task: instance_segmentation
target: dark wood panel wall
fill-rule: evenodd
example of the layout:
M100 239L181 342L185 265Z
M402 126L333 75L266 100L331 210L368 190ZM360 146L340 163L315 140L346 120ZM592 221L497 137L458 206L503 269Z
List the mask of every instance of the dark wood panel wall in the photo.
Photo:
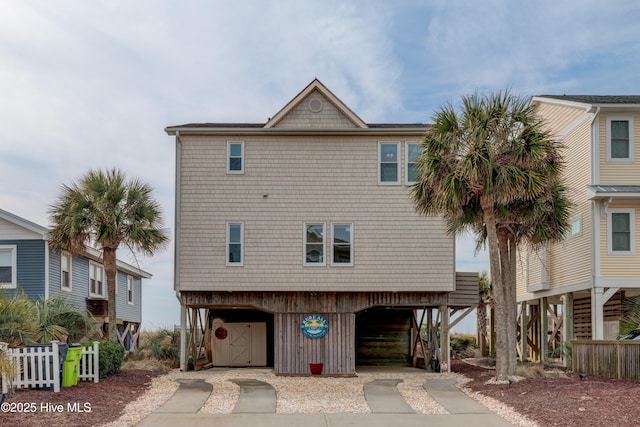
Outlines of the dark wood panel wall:
M325 317L329 324L327 334L319 338L308 338L301 332L300 323L306 315L298 313L275 313L274 318L275 332L276 336L274 370L276 374L310 374L309 363L324 363L323 374L332 375L353 375L355 371L355 315L351 313L316 313Z

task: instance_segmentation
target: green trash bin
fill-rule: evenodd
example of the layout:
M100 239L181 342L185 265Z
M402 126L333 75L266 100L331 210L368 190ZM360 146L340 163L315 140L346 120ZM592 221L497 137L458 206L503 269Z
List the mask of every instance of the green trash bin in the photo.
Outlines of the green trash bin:
M79 361L81 357L82 353L82 346L69 346L64 364L63 371L63 376L62 387L69 387L77 385L78 380L79 368Z

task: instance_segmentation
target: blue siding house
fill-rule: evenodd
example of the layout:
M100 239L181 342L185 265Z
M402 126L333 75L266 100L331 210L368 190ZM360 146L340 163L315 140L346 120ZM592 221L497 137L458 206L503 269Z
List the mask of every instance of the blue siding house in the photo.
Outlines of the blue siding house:
M0 209L0 289L10 295L16 292L23 292L32 299L39 300L47 299L57 295L64 296L67 301L90 312L96 320L96 328L103 332L107 330L108 322L108 308L106 279L100 251L87 247L83 255L72 255L66 252L58 253L50 249L48 242L48 229L25 219ZM119 340L128 350L136 349L142 319L141 314L142 300L141 289L142 279L152 278L151 274L118 259L117 264L118 268L116 292L116 311Z

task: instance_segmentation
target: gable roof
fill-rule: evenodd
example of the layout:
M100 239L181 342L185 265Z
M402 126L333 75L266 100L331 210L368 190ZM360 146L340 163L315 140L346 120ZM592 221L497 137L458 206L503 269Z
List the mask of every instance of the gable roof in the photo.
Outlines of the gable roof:
M18 216L2 209L0 209L0 218L35 233L44 240L48 240L49 229ZM152 274L118 259L117 264L118 269L125 272L145 278L151 278ZM91 259L99 261L101 257L101 252L96 249L89 246L85 246L85 251L84 256Z
M264 125L264 128L271 128L275 126L290 112L308 97L312 92L317 91L336 107L356 128L367 128L366 123L361 119L316 78L288 103L272 118Z
M43 240L47 240L47 235L49 231L47 228L39 225L16 215L2 209L0 209L0 218L5 220L16 225L39 235Z
M586 104L598 106L612 105L619 106L640 106L640 95L539 95L532 98L535 99L545 98L564 102Z

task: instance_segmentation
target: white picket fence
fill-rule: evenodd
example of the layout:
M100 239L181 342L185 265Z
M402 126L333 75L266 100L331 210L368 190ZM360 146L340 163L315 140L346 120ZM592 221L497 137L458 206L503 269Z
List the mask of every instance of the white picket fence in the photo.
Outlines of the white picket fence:
M3 350L15 368L15 374L11 380L5 373L2 377L2 391L5 395L9 390L9 384L16 388L39 387L53 387L54 392L59 392L61 384L61 364L58 345L58 341L53 341L50 346L35 346L20 348L7 348L6 343L0 343L0 350ZM83 347L82 354L79 364L79 373L78 380L92 380L97 383L99 379L99 357L98 353L99 343L94 341L92 348Z

